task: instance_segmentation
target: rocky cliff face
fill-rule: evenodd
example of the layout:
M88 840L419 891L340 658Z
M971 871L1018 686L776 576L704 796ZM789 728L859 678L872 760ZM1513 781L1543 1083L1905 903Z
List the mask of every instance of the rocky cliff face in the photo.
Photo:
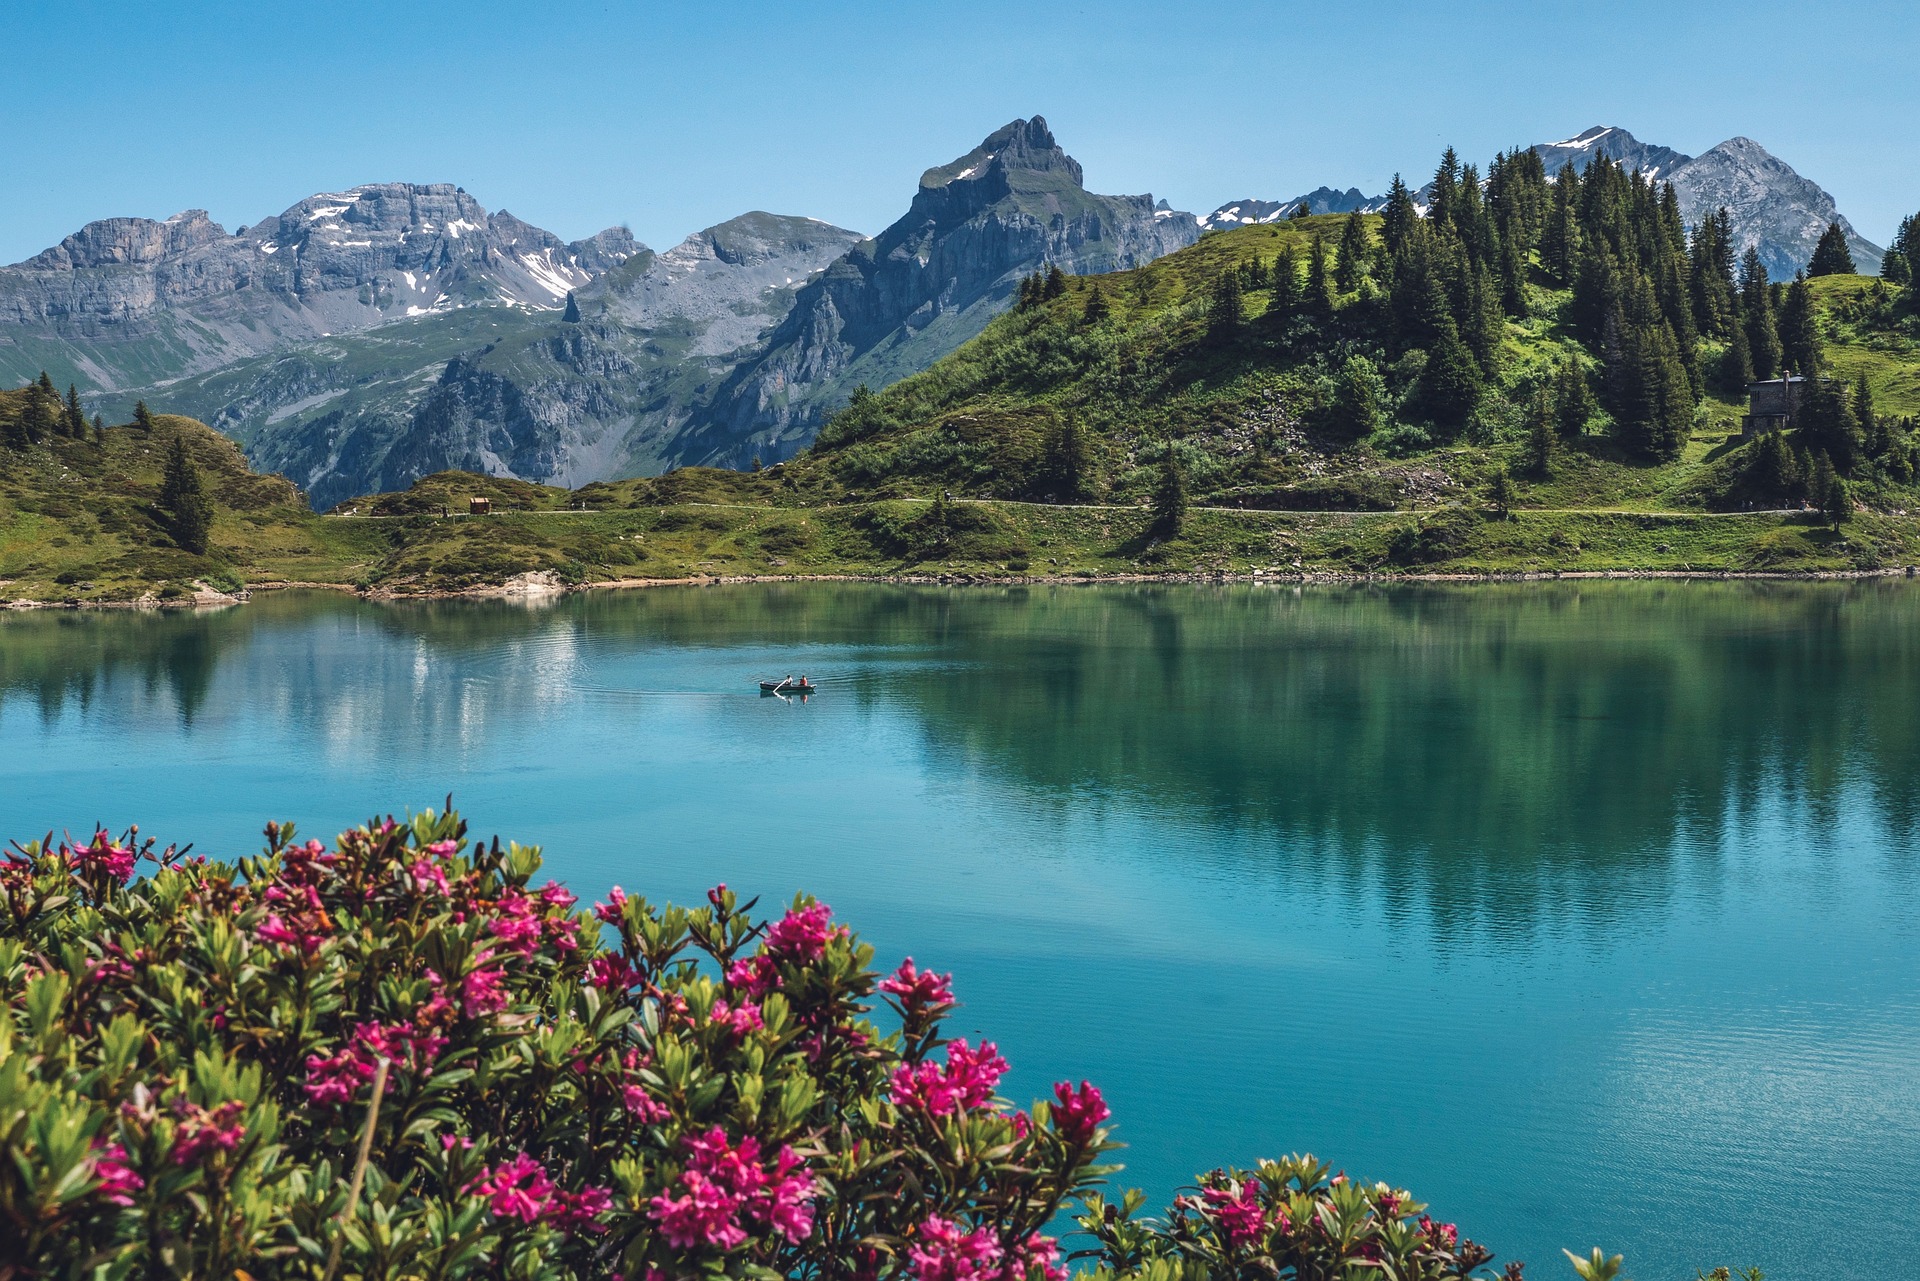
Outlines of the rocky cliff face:
M279 215L229 235L201 211L187 211L163 222L125 217L95 222L27 262L0 269L0 374L29 375L43 363L62 368L101 392L188 375L323 336L342 334L473 304L557 309L568 294L643 251L622 228L571 245L504 212L489 213L461 189L447 184L378 184L307 198ZM45 360L49 347L66 359Z
M1531 150L1541 158L1548 177L1552 178L1570 163L1582 171L1597 155L1603 155L1632 171L1637 171L1654 180L1669 180L1675 170L1688 163L1691 158L1665 146L1643 143L1626 130L1611 126L1596 126L1562 142L1535 145Z
M675 442L697 406L791 308L797 286L863 239L859 234L811 219L754 212L699 232L661 255L643 249L599 274L575 295L581 319L567 323L557 311L499 307L444 310L351 336L337 336L243 363L163 389L169 406L182 406L247 442L254 465L290 475L322 509L358 494L402 488L421 476L451 467L564 485L661 469L676 455Z
M1385 197L1368 197L1356 187L1341 191L1324 186L1286 201L1265 201L1251 198L1226 204L1198 220L1202 230L1220 230L1238 226L1268 223L1284 219L1303 207L1306 213L1319 214L1359 212L1366 213L1376 212L1385 207Z
M743 465L754 455L770 461L799 449L860 381L878 386L925 367L972 336L1011 302L1021 277L1049 263L1071 273L1098 273L1140 265L1193 242L1200 232L1194 216L1155 206L1151 196L1102 196L1085 191L1081 166L1059 146L1042 118L1012 121L955 161L925 171L907 213L873 240L852 249L800 291L792 311L772 334L765 350L730 376L681 445L674 461Z
M1670 176L1685 216L1691 221L1724 205L1730 212L1739 247L1757 246L1772 278L1787 278L1808 265L1820 237L1836 220L1846 234L1857 269L1864 274L1878 274L1884 250L1858 234L1837 208L1832 196L1749 138L1737 137L1720 144L1676 169Z

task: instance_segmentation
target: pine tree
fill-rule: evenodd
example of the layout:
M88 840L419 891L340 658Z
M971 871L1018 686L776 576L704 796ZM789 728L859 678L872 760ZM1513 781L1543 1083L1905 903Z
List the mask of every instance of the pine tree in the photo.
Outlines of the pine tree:
M1096 282L1089 291L1083 311L1083 319L1087 325L1096 325L1105 320L1110 314L1109 304L1100 286Z
M1155 528L1161 538L1170 539L1177 537L1183 529L1188 507L1185 474L1176 449L1169 441L1154 493L1152 510Z
M1388 256L1399 254L1419 216L1410 192L1397 172L1392 181L1383 215L1382 234Z
M207 550L212 511L198 471L188 455L183 435L176 433L171 441L158 500L168 530L178 547L196 554L204 554Z
M1876 411L1873 396L1866 374L1863 370L1858 376L1854 387L1851 408L1862 441L1864 452L1870 457L1878 457L1884 452L1886 441L1885 425Z
M1243 302L1238 271L1228 270L1216 278L1208 314L1208 338L1216 343L1229 343L1238 333L1243 320Z
M44 372L40 380L28 386L25 404L20 417L21 431L26 444L38 444L53 435L59 422L58 409L60 402Z
M144 434L151 435L154 429L155 424L153 416L143 400L136 402L132 424Z
M1839 479L1833 464L1825 453L1816 449L1811 454L1811 466L1807 470L1807 498L1814 506L1824 511L1827 506L1833 489Z
M1730 325L1727 344L1721 355L1716 373L1715 381L1722 392L1729 395L1738 396L1744 393L1747 386L1755 380L1755 371L1744 324L1737 320Z
M1904 253L1895 249L1888 249L1883 257L1881 277L1890 283L1903 286L1911 283L1913 277L1911 263Z
M1920 214L1914 214L1903 219L1890 246L1890 250L1901 254L1910 268L1920 267Z
M1779 337L1784 367L1811 380L1817 376L1823 364L1811 290L1804 280L1797 280L1786 290L1786 300L1779 317Z
M1555 440L1555 417L1553 399L1548 387L1544 383L1535 392L1529 403L1527 423L1527 442L1526 459L1528 471L1534 476L1544 478L1552 474Z
M87 422L79 401L76 387L70 383L66 399L62 426L64 434L71 438L78 439L85 438Z
M1048 479L1054 495L1061 501L1072 501L1082 496L1087 490L1091 472L1091 463L1087 441L1077 421L1070 417L1060 422L1048 439L1047 452Z
M1836 220L1830 223L1818 242L1807 271L1809 277L1856 274L1856 268L1844 233Z
M1318 324L1324 324L1331 319L1334 309L1333 297L1327 262L1327 251L1324 236L1316 231L1312 239L1308 266L1305 303L1308 314Z
M1047 300L1052 300L1062 296L1067 292L1067 283L1065 275L1057 265L1050 265L1046 277L1043 296Z
M104 420L101 414L96 412L92 420L92 430L95 443L103 443L105 438L105 427Z
M1270 328L1283 328L1299 311L1301 296L1299 262L1290 244L1283 249L1274 261L1270 275L1270 299L1266 320Z
M1433 423L1444 431L1456 430L1465 424L1477 408L1483 390L1481 369L1473 354L1462 340L1450 316L1443 316L1438 337L1429 350L1427 364L1421 375L1417 393L1420 406Z
M1851 520L1853 513L1853 501L1849 484L1845 479L1835 477L1828 486L1826 500L1823 505L1825 513L1831 522L1835 533L1839 534L1841 525Z
M1778 376L1781 368L1782 351L1772 294L1766 270L1756 248L1750 247L1743 256L1740 287L1740 313L1745 327L1754 375L1757 379L1770 379Z
M1496 514L1503 520L1510 519L1511 511L1516 496L1515 487L1505 463L1497 463L1491 475L1488 487L1488 498Z
M1359 288L1364 272L1364 265L1368 250L1368 238L1364 217L1356 210L1349 214L1344 224L1338 248L1338 258L1335 276L1336 285L1341 293L1352 293Z
M1585 375L1574 358L1569 355L1560 369L1555 391L1555 411L1556 425L1561 435L1570 438L1584 436L1589 421L1598 408Z
M1799 434L1811 449L1818 450L1841 474L1852 474L1861 450L1860 425L1847 395L1840 385L1828 379L1812 378L1803 385L1799 406L1794 421Z
M1438 228L1453 226L1455 209L1460 197L1460 165L1457 153L1450 145L1445 151L1433 178L1432 193L1427 214L1428 221Z
M1783 431L1764 432L1751 446L1747 472L1749 486L1767 499L1779 503L1787 501L1798 484L1797 467Z
M1038 275L1029 275L1022 278L1019 289L1016 311L1026 312L1038 305L1041 300L1040 281Z

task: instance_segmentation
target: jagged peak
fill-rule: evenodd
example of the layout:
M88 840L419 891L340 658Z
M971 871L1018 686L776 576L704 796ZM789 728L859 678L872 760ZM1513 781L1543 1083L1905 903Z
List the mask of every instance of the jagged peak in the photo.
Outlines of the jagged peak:
M940 188L955 182L981 179L992 173L1004 174L1022 171L1066 172L1075 186L1084 184L1081 166L1060 147L1043 116L1036 115L1027 119L1016 119L989 134L979 145L949 164L928 169L921 177L920 186L924 189Z

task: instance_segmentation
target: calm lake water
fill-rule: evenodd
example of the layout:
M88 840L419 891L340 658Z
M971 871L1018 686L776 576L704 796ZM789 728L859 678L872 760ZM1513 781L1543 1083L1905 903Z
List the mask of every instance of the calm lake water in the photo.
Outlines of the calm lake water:
M450 791L478 830L545 845L549 870L588 896L614 885L689 902L718 880L773 900L814 891L880 949L956 972L960 1032L989 1034L1015 1064L1007 1092L1024 1103L1059 1078L1094 1078L1114 1103L1131 1181L1163 1200L1200 1169L1301 1149L1411 1188L1476 1238L1547 1277L1569 1275L1559 1247L1622 1249L1643 1281L1723 1262L1761 1265L1773 1279L1913 1274L1920 1167L1920 593L1906 584L1600 584L1427 589L1227 587L962 589L806 584L589 594L535 609L488 602L379 607L332 595L280 595L216 615L31 614L0 617L0 824L10 836L124 823L225 856L252 849L268 816L326 835L373 812L437 806ZM823 690L806 706L755 696L758 677L808 672Z

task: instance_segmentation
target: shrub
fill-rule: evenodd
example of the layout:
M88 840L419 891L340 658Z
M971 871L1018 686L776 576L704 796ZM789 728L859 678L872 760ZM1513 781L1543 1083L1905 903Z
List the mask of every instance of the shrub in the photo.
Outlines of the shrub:
M469 842L457 813L364 824L328 846L268 823L264 853L227 865L126 836L17 845L0 867L0 1276L331 1278L758 1278L1066 1281L1058 1244L1045 1234L1072 1203L1097 1277L1168 1281L1376 1275L1428 1281L1483 1277L1490 1255L1397 1188L1351 1181L1307 1155L1203 1175L1161 1221L1138 1218L1140 1192L1110 1203L1093 1191L1111 1143L1101 1093L1084 1080L1020 1111L994 1093L1008 1066L992 1043L945 1038L942 1021L956 1007L949 978L904 963L883 978L868 947L805 896L767 923L722 884L701 908L657 907L616 888L588 913L557 883L536 884L538 849ZM868 1017L884 1000L886 1029Z
M720 886L699 910L654 906L616 890L589 915L557 884L533 885L538 850L467 843L458 816L429 814L356 828L330 848L271 824L264 854L225 866L98 833L88 845L29 843L0 865L0 970L10 1009L0 1039L0 1258L27 1275L322 1276L336 1247L346 1276L632 1277L953 1275L959 1260L997 1260L993 1277L1064 1276L1044 1227L1098 1173L1106 1109L1090 1086L1019 1112L993 1096L1006 1064L992 1045L945 1039L940 1021L954 1007L947 978L904 966L884 979L870 968L871 950L804 898L769 926ZM868 1016L877 995L892 1008L896 1029L883 1032ZM369 1137L364 1175L349 1155Z

